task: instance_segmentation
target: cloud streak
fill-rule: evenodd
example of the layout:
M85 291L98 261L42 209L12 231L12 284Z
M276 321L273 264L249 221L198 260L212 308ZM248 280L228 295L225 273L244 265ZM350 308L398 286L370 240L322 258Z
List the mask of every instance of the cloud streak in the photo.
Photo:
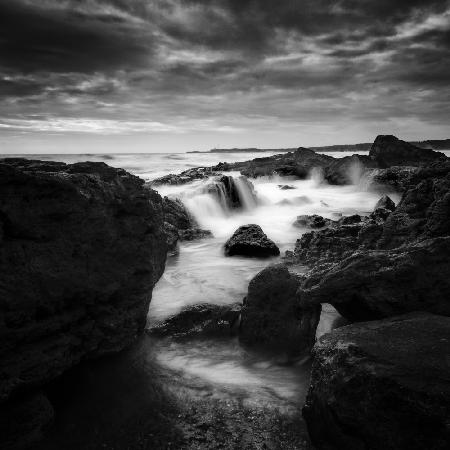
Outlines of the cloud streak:
M312 0L277 2L265 0L15 0L0 0L0 94L2 101L0 111L1 133L53 133L154 134L171 133L173 149L188 150L196 145L195 133L209 131L233 145L227 136L238 134L256 146L269 129L280 146L371 140L369 133L400 132L404 138L445 137L450 115L449 99L450 47L450 2L446 0L419 1L355 0ZM307 135L307 126L313 127L314 135Z

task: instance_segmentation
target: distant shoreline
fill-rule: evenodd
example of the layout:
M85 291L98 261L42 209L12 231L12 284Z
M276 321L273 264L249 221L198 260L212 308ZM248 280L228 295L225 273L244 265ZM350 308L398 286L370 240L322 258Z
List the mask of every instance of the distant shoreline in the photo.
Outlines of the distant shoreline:
M204 151L189 151L185 153L250 153L279 152L279 153L296 151L298 147L293 148L273 148L269 149L251 148L236 148L222 149L216 148ZM311 150L325 152L341 152L364 151L369 151L373 143L360 143L358 144L348 144L313 147L309 147ZM430 148L434 150L450 150L450 139L438 140L431 140L415 141L411 141L410 143L416 146L426 148Z

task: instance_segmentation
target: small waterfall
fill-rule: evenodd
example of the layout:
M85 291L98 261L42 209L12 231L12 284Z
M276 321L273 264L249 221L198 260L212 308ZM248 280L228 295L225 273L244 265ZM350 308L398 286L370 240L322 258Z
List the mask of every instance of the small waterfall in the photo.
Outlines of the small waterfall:
M256 207L258 202L256 193L253 184L244 176L240 176L234 179L233 179L236 190L240 199L241 205L244 209L248 210L252 210Z
M318 186L324 182L324 176L323 169L319 167L313 167L310 172L309 177L313 182L315 186Z
M257 196L253 184L244 176L233 177L224 175L219 177L212 178L197 185L195 189L181 195L180 198L188 210L203 228L211 229L212 223L218 221L223 223L223 219L228 218L236 213L253 210L258 205Z

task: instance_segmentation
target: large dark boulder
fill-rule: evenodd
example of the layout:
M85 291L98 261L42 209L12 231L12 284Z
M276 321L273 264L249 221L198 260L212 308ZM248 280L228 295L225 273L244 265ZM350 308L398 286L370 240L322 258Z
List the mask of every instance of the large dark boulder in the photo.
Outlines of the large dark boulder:
M314 271L304 282L298 292L301 306L306 307L319 303L331 303L341 315L351 321L379 319L409 312L423 310L439 314L450 316L450 237L428 240L389 251L377 250L358 252L327 269Z
M314 358L311 383L303 413L314 446L319 450L400 450L447 449L450 441L450 430L448 424L450 413L449 345L450 339L450 318L424 313L416 313L388 319L352 325L340 328L320 338L313 351Z
M400 140L394 136L390 135L379 135L375 140L369 153L369 157L378 164L380 168L385 168L393 166L422 166L439 160L443 161L447 159L443 153L429 149L417 147L407 142Z
M34 161L23 159L0 159L0 316L0 403L42 385L83 360L119 351L132 343L143 330L153 287L163 273L167 249L163 227L162 199L155 191L144 189L142 180L122 170L110 167L103 163L80 163L68 165L62 163Z
M310 307L302 308L295 294L300 283L300 277L290 272L285 265L276 265L265 268L250 281L247 295L244 300L241 316L241 322L239 334L239 338L242 343L250 346L261 347L275 350L290 354L299 354L310 350L315 341L315 332L320 318L321 304L314 304Z
M249 224L240 227L225 244L224 249L226 256L240 255L244 256L265 257L276 256L280 254L279 248L277 246L273 241L268 238L259 225L253 224Z
M163 337L167 336L179 338L218 337L229 337L237 334L242 304L238 303L227 305L201 304L186 307L177 314L168 318L161 322L154 325L147 330L148 334L155 336Z

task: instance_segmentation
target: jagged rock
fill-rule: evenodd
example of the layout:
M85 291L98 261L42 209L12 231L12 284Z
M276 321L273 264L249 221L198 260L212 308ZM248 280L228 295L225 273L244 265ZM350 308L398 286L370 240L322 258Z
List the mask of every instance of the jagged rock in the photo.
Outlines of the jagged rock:
M450 232L450 163L446 171L427 168L423 169L422 180L417 186L408 190L393 212L385 208L378 208L366 219L359 224L347 225L338 224L327 229L305 234L297 241L294 257L297 262L313 266L298 293L303 307L318 302L329 302L346 318L353 321L376 319L417 310L424 310L446 315L450 314L449 295L450 264L448 259Z
M296 294L297 289L300 283L300 279L297 275L290 273L285 265L274 265L266 268L256 275L250 282L241 313L241 324L239 332L239 339L243 344L279 350L291 354L297 354L310 351L315 341L315 333L320 317L321 306L317 304L304 308L300 307Z
M171 174L163 176L153 180L148 183L149 187L167 184L170 185L180 185L189 183L198 180L206 179L212 176L221 175L217 172L210 169L212 168L198 167L200 168L195 168L189 169L178 174Z
M381 248L394 248L417 239L424 239L450 235L450 162L435 170L431 168L425 168L418 173L417 178L420 180L416 186L411 188L405 193L394 211L388 217L383 227L383 233L378 245Z
M192 215L187 210L179 199L171 199L165 196L163 199L164 225L164 229L167 237L167 243L170 250L176 249L178 241L190 241L207 237L212 237L212 233L208 230L204 230L199 228L197 223Z
M293 224L293 226L301 228L308 228L315 229L322 228L331 224L331 220L318 215L302 215L297 217L296 221Z
M274 242L267 237L261 228L261 227L255 224L248 224L240 227L225 244L224 248L226 256L240 255L245 256L265 257L276 256L280 254L279 249Z
M371 172L371 183L375 186L389 186L393 188L397 191L403 192L413 185L415 176L421 169L417 167L408 167L395 166L383 169L376 169Z
M395 204L389 196L385 195L384 196L380 198L380 199L376 204L374 210L377 210L378 208L382 208L386 209L390 211L394 211L396 206L395 205Z
M170 336L178 338L209 337L217 337L232 336L237 334L242 304L238 303L228 305L199 304L191 306L185 308L177 314L153 326L147 330L148 334L159 336Z
M291 190L296 189L296 187L292 185L278 185L278 187L282 190Z
M354 214L355 215L345 216L341 217L338 221L338 225L349 225L360 224L363 220L363 219L360 215Z
M131 344L144 328L152 289L164 270L167 249L163 227L162 199L156 192L143 188L144 181L120 169L112 168L103 163L79 163L70 165L21 159L0 159L0 313L2 324L0 331L0 402L4 402L18 391L30 391L53 379L82 360L118 351Z
M450 415L450 381L448 369L448 362L450 335L450 318L424 313L416 313L383 320L352 325L340 328L320 338L313 351L314 358L311 383L303 413L313 445L319 450L345 449L350 450L398 450L447 449L450 438L448 419Z
M394 136L390 135L379 135L375 140L369 153L369 157L378 164L379 168L385 168L393 166L422 166L439 160L443 161L447 159L443 153L428 149L417 147L407 142L400 140Z
M448 257L450 250L450 237L428 240L412 245L388 251L373 250L355 253L342 261L323 271L317 270L306 279L298 291L301 306L306 307L318 303L331 303L341 315L351 321L373 320L419 310L450 316L450 261Z

